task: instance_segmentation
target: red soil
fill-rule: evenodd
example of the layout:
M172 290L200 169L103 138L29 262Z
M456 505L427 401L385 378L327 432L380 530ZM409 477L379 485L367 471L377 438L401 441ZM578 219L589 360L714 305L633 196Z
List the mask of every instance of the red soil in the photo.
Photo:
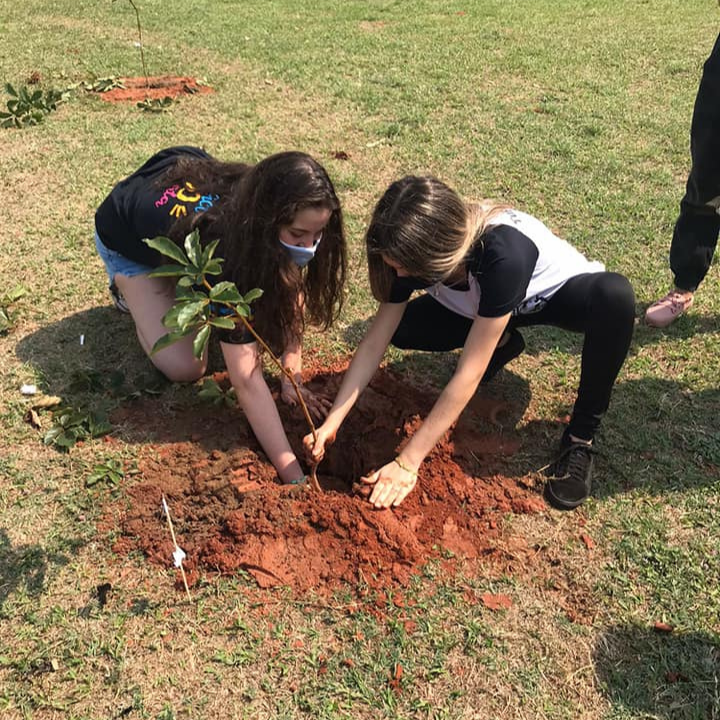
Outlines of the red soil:
M185 95L212 93L213 89L205 85L200 85L195 78L189 77L156 76L154 77L139 77L121 78L124 88L114 88L99 95L104 101L116 103L125 102L140 102L146 99L161 99L167 97L175 98Z
M380 371L356 404L318 471L323 493L279 485L274 470L258 446L241 411L203 406L175 410L160 406L159 401L139 403L120 411L114 419L130 437L134 426L146 441L149 427L155 443L140 464L142 481L128 489L129 504L121 520L122 535L114 547L117 553L140 549L153 564L170 567L173 547L160 502L164 493L170 507L178 542L187 554L185 566L193 583L202 572L236 573L245 570L263 587L286 585L297 591L328 591L345 582L379 588L406 583L428 560L452 554L470 559L491 558L496 551L505 513L533 513L545 508L537 493L499 473L503 456L514 453L520 442L507 432L502 436L480 432L476 427L499 413L499 403L476 396L447 441L441 443L422 466L418 486L398 509L378 511L350 490L359 477L391 460L431 407L438 391L414 387L388 371ZM299 408L280 407L291 443L299 453L306 425ZM334 395L342 376L336 370L306 381L311 389Z

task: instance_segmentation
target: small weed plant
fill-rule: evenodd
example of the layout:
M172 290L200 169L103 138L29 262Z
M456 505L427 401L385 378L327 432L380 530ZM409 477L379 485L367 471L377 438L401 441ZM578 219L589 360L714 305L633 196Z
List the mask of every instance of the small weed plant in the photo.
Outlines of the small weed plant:
M67 92L51 89L33 89L25 85L16 89L12 84L6 83L5 89L10 98L6 103L7 111L0 111L0 126L7 128L21 128L38 124L42 122L46 115L56 110L59 104L67 100Z
M206 378L198 395L207 402L217 406L235 407L237 400L235 394L234 388L229 388L226 392L213 378Z
M0 335L6 334L11 330L15 323L16 317L16 313L12 307L15 303L27 293L26 289L21 286L17 286L12 290L0 296Z
M220 240L215 240L203 248L200 243L199 232L195 230L184 239L184 250L167 237L159 237L144 240L146 244L176 262L160 267L151 273L151 277L177 277L175 304L163 318L163 325L170 331L155 343L151 353L157 352L188 336L194 335L193 350L195 357L201 358L207 348L211 333L214 328L232 330L239 322L247 329L278 368L291 382L311 432L315 434L316 429L292 372L284 366L252 326L251 303L262 296L264 290L257 288L251 289L243 296L233 282L225 281L212 284L207 277L221 275L223 258L213 257ZM311 474L311 483L314 489L320 489L313 466Z
M118 460L110 459L103 463L96 465L88 476L85 481L85 486L89 488L101 484L106 484L110 486L118 487L125 475L125 472L122 463Z
M136 104L137 107L145 112L158 113L167 112L175 101L171 96L166 96L162 98L146 98Z
M125 88L123 81L119 78L115 76L110 76L106 77L98 78L92 82L84 81L77 84L77 86L73 86L73 88L78 87L85 91L99 93L104 93L114 89L121 89Z
M111 431L112 427L104 415L68 407L62 407L53 412L53 425L45 435L43 440L46 445L52 445L61 451L66 452L78 442L86 439L100 437Z

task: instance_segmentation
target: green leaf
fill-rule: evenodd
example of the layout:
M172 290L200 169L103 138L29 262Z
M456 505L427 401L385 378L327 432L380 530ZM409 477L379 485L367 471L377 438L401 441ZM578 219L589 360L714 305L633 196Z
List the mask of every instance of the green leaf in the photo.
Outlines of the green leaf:
M96 438L108 434L112 429L112 425L106 418L91 416L89 419L89 433L91 437Z
M163 336L157 340L152 349L150 354L153 355L194 332L195 328L190 328L184 331L169 333Z
M179 329L178 319L178 315L186 303L184 302L178 302L172 306L162 319L163 326L172 331Z
M238 303L235 307L237 314L244 318L248 318L252 315L250 307L244 303Z
M17 92L12 85L8 82L5 86L5 89L8 94L14 97L18 97L18 93Z
M150 239L144 239L143 242L150 247L158 251L162 254L184 265L190 263L187 257L179 247L168 238L163 236Z
M193 341L193 353L196 358L201 359L207 347L209 341L211 330L211 326L206 324L202 327Z
M249 304L262 296L264 292L261 288L255 288L248 291L243 298L245 303Z
M224 281L215 285L210 291L209 296L212 301L217 302L227 302L231 303L242 302L243 298L240 294L235 284L228 281Z
M161 266L149 273L149 277L179 277L187 274L187 265L169 264Z
M204 270L205 275L218 275L222 273L221 265L224 259L217 258L213 258L205 265Z
M22 286L17 286L7 293L5 300L8 304L15 302L27 294L27 289Z
M196 229L185 237L184 247L190 262L196 267L200 269L202 254L200 243L199 231Z
M212 326L220 328L225 329L231 330L235 328L235 321L231 317L221 316L213 317L209 322Z
M220 241L221 240L217 239L209 243L205 248L202 253L201 263L201 267L205 267L212 257Z
M176 301L183 301L207 299L207 294L204 289L199 290L192 286L183 286L178 283L176 286Z
M216 381L210 378L204 379L204 381L200 391L198 393L199 397L206 400L215 401L221 398L224 393Z
M196 324L200 317L204 316L204 312L208 304L208 300L202 300L198 301L195 301L183 303L177 317L177 326L182 330L184 330L192 324Z

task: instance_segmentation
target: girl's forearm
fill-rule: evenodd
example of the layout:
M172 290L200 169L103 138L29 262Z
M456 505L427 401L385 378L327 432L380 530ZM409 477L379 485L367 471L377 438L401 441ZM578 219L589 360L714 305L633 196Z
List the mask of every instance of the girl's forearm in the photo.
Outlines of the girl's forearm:
M412 468L417 469L425 458L456 421L476 391L509 319L509 315L498 318L476 318L468 336L455 372L453 376L438 398L430 413L402 451L402 457Z
M456 374L450 381L438 398L431 411L402 451L401 456L407 464L414 469L418 468L427 456L457 420L477 389L480 379L475 383L468 383Z
M332 407L323 425L327 428L336 431L340 426L360 395L367 386L379 365L404 312L405 304L390 305L382 304L370 328L358 347L346 372Z
M275 402L261 373L254 373L250 380L239 387L235 385L235 390L239 403L243 410L257 439L268 457L276 469L281 480L286 483L296 480L303 475L303 471L287 439Z

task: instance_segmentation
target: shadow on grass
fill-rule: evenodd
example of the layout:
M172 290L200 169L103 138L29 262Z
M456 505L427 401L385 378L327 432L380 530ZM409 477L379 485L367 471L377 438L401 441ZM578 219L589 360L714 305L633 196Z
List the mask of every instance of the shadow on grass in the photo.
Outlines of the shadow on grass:
M670 720L718 720L720 716L720 638L712 633L694 632L661 633L656 630L635 625L622 625L606 629L599 638L593 654L593 659L600 687L615 708L638 716Z
M598 485L596 495L600 497L628 489L640 487L654 494L720 484L720 434L717 428L717 419L720 415L720 387L696 392L676 382L654 378L642 378L620 382L614 389L610 410L603 424L601 439L599 464L607 467L604 482Z
M237 408L211 408L197 400L197 387L173 386L172 392L139 347L131 319L106 306L83 311L41 329L17 343L17 356L36 368L48 392L61 395L68 404L93 409L104 404L110 410L162 391L161 406L148 413L161 418L161 427L125 427L123 433L130 442L142 441L144 431L157 442L190 439L204 423L229 423L240 430L232 443L233 447L249 440L244 416ZM600 498L640 486L658 495L668 491L717 483L720 472L720 435L717 431L717 418L720 414L720 389L692 392L676 381L642 378L621 382L615 387L611 407L598 436L597 480L593 494ZM511 433L524 416L531 400L529 382L509 370L502 370L491 384L478 390L479 406L488 395L504 406L495 423L479 419L477 431ZM388 366L417 386L427 385L430 393L439 393L455 371L458 353L389 352ZM532 419L517 433L522 450L509 460L513 472L521 476L550 462L563 427L554 416ZM540 337L561 337L573 343L579 353L581 336L553 328L527 328L529 347ZM367 328L367 321L357 321L344 334L355 337ZM210 365L222 367L216 349ZM672 332L682 332L683 317ZM207 436L208 449L215 440Z
M107 306L82 311L39 329L21 340L16 347L17 356L36 370L41 378L43 387L48 393L62 396L65 401L71 404L84 399L87 393L100 393L109 387L111 377L122 372L124 382L131 386L143 386L148 384L148 378L157 375L140 347L131 318Z
M23 586L28 596L35 597L41 595L45 588L45 581L49 566L63 566L69 562L69 558L65 555L54 553L49 553L39 545L22 545L13 547L6 530L0 528L0 612L10 596Z

